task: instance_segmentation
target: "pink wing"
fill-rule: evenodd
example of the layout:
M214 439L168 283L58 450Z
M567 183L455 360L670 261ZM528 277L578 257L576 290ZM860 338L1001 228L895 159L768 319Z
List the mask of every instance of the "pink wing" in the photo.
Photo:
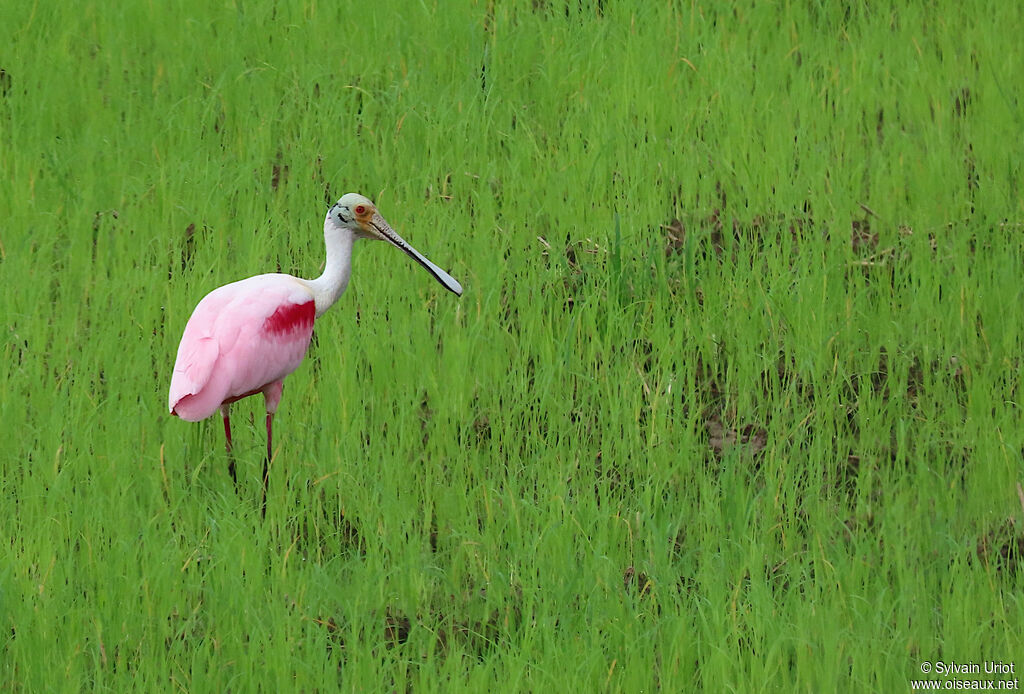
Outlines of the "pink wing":
M312 293L300 280L289 275L269 274L254 277L220 287L209 294L198 304L187 324L179 347L169 392L169 410L183 419L196 422L215 413L222 403L261 391L266 386L284 378L300 365L308 348L315 316L315 305Z

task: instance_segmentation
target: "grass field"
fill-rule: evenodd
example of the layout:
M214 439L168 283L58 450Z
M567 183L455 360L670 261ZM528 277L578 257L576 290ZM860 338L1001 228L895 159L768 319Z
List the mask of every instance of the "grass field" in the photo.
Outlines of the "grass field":
M868 3L638 3L571 0L342 3L281 1L63 3L47 1L0 4L0 310L4 323L0 377L0 691L86 691L908 691L927 661L1024 663L1024 528L1022 390L1024 227L1023 11L1014 3L909 2L883 11ZM319 274L325 208L346 191L367 193L401 234L465 285L462 299L450 295L404 255L383 244L358 244L350 289L320 322L306 363L288 379L277 419L267 518L259 518L263 402L253 397L233 408L241 489L232 488L218 417L195 426L167 416L166 397L177 341L194 304L213 287L262 271Z

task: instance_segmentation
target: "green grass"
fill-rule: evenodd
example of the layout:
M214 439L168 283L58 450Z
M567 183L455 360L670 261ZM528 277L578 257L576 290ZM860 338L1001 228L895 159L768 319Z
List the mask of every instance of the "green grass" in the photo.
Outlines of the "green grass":
M689 3L549 2L379 3L359 10L326 3L7 3L0 6L0 308L5 323L0 388L0 689L15 691L652 691L908 691L922 661L1024 661L1024 600L1020 374L1024 216L1020 13L1014 3L910 3L883 12L866 3L746 3L702 9ZM218 419L192 426L166 415L166 392L178 339L194 303L217 285L264 271L319 274L325 204L352 189L370 195L403 236L466 285L456 300L395 249L360 243L348 292L320 322L307 362L288 380L278 417L267 520L258 513L263 404L255 398L234 407L241 490L232 489Z

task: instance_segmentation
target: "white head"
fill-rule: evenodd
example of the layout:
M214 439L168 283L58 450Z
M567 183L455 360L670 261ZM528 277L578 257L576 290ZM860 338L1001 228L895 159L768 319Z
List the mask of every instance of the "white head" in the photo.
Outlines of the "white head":
M347 231L354 234L356 238L387 241L405 252L431 273L442 285L457 295L462 294L462 286L446 272L431 262L402 239L379 213L373 203L366 197L356 193L347 193L328 211L325 223L325 230L335 229Z

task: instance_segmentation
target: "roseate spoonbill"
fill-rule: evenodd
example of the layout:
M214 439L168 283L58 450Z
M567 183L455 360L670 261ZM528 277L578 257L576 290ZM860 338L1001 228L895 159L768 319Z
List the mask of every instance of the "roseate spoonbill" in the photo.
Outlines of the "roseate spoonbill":
M356 193L347 193L327 213L324 224L327 261L321 277L308 280L285 274L262 274L219 287L200 300L187 323L178 350L169 391L169 412L187 421L200 421L221 410L231 477L238 484L231 450L230 403L262 392L266 408L267 457L263 469L263 512L265 516L269 466L272 454L272 420L281 398L284 378L299 367L308 348L315 320L324 314L344 292L350 279L352 245L358 239L386 240L409 255L452 292L460 296L463 288L456 280L409 245L387 223L370 200Z

